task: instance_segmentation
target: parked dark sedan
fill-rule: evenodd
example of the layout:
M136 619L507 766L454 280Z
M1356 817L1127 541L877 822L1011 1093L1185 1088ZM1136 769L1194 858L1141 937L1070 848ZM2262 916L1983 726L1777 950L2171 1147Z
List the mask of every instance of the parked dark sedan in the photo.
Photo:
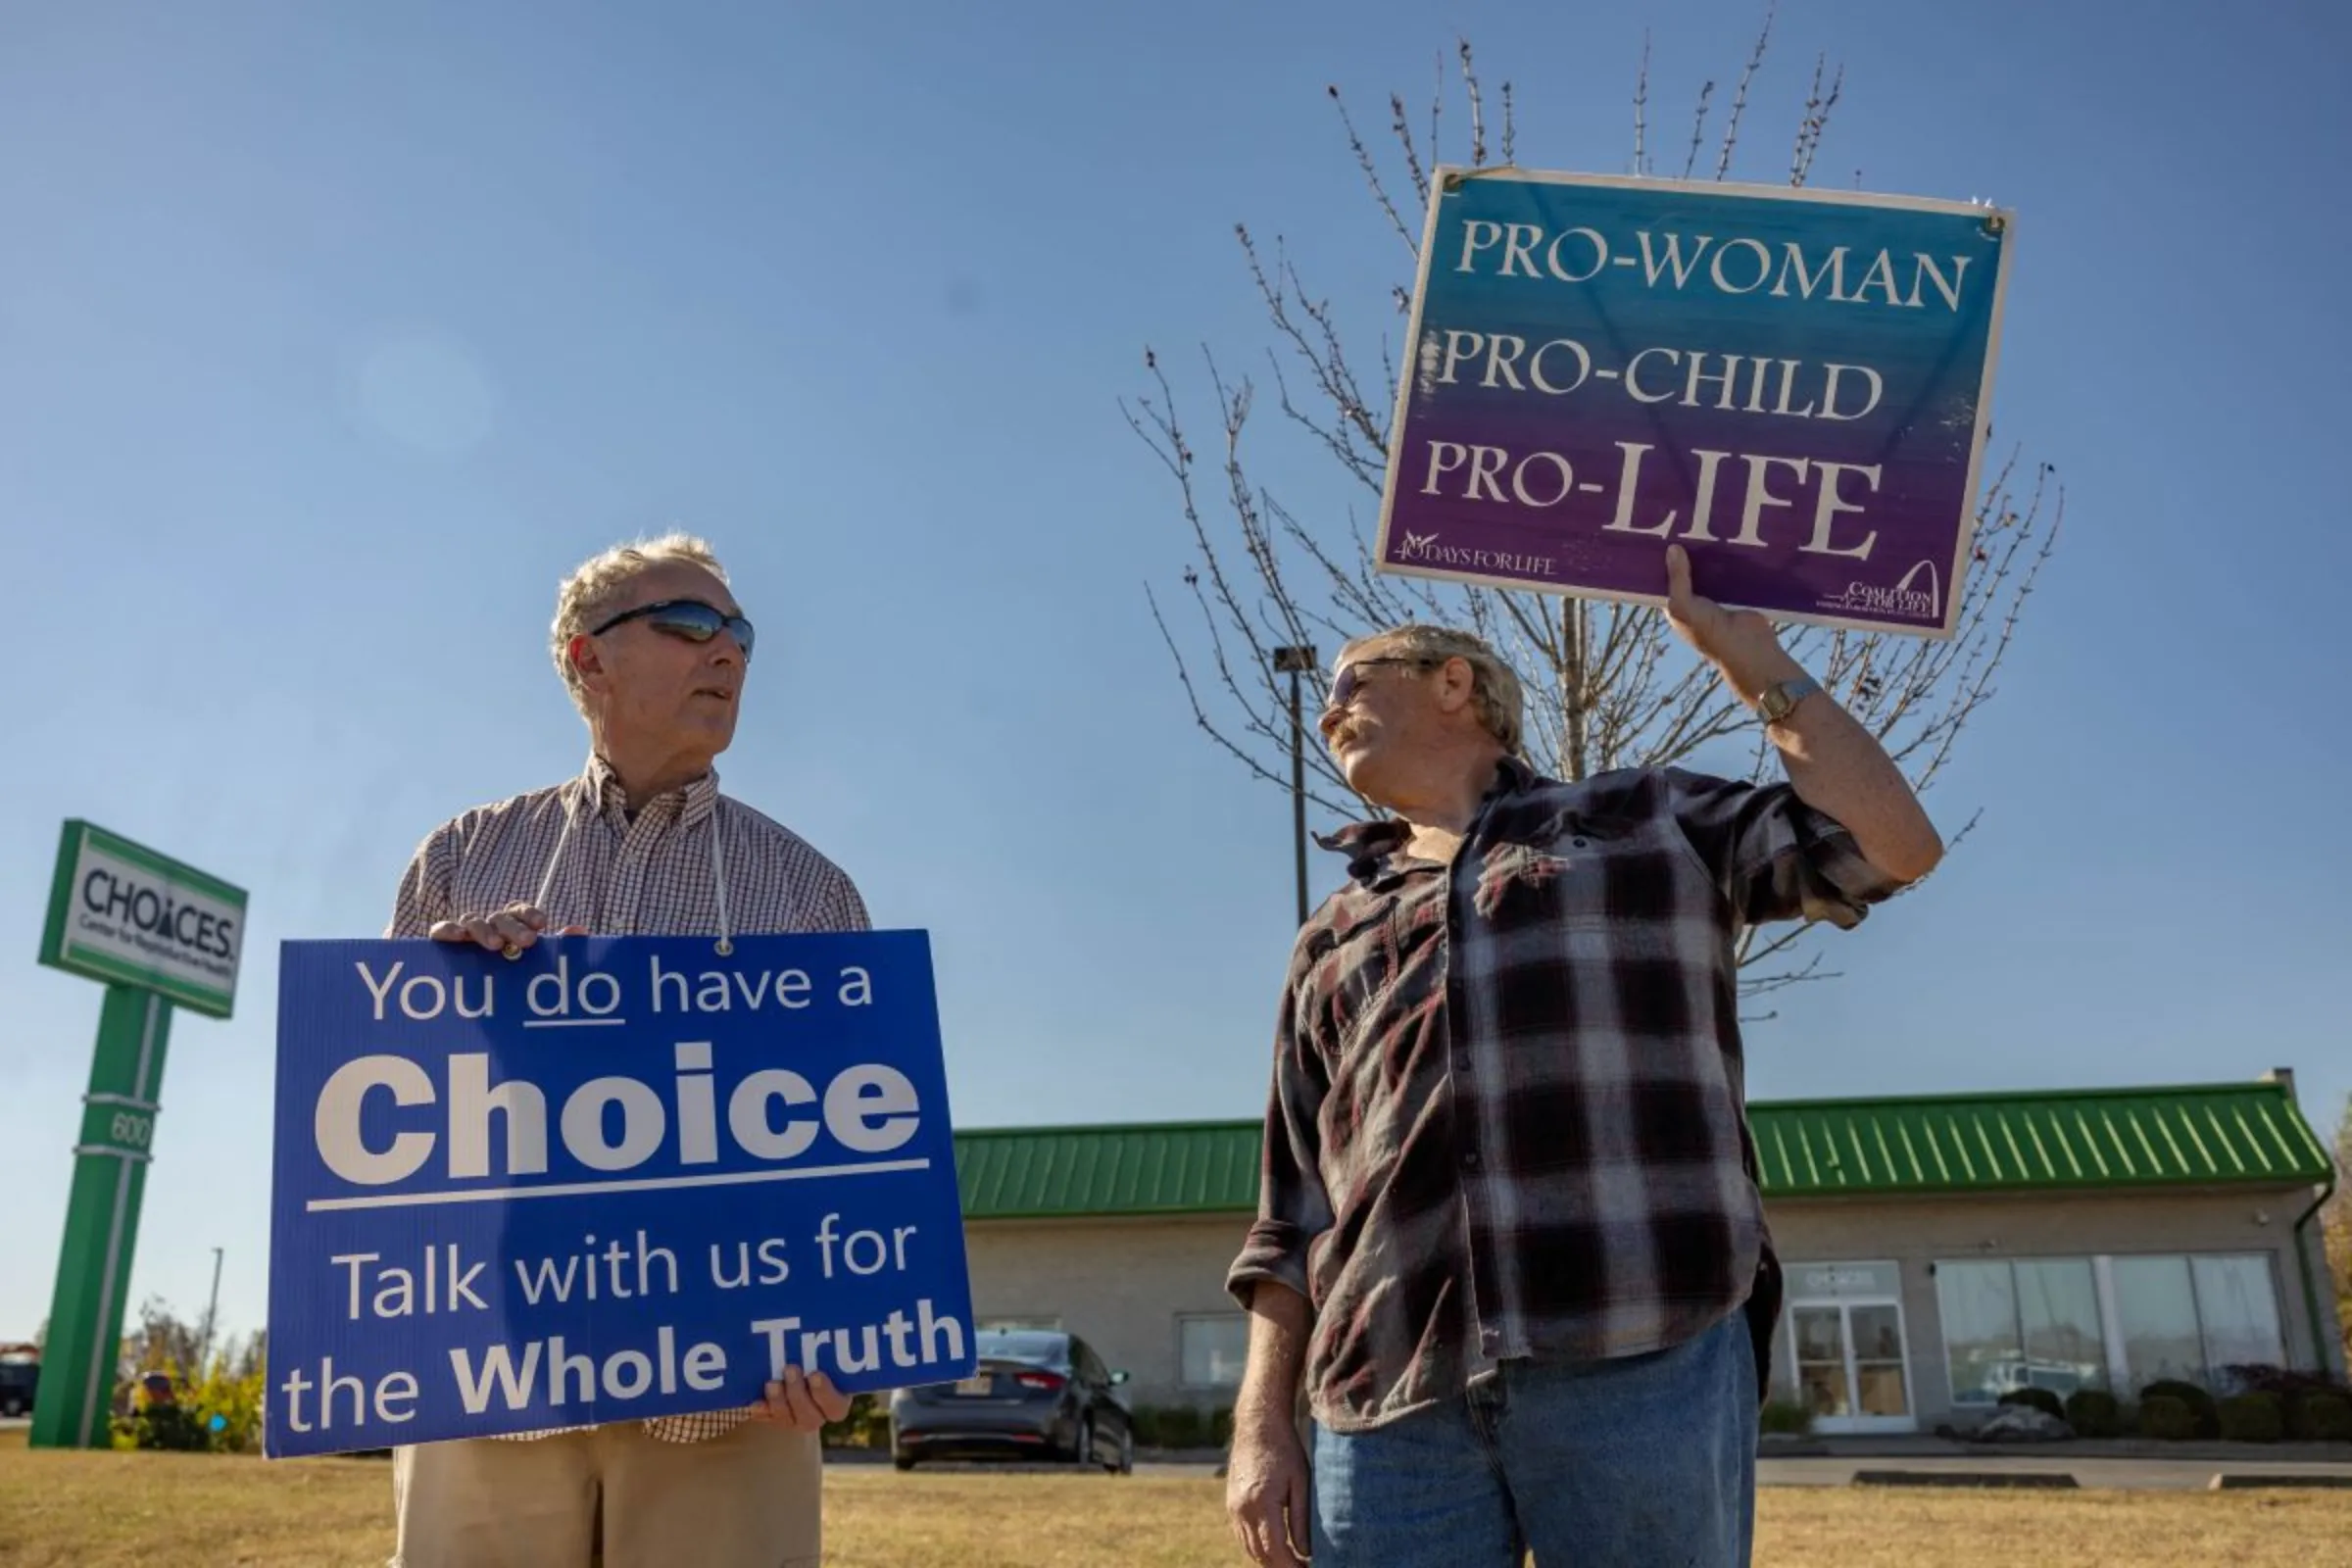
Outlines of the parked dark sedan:
M1099 1465L1120 1475L1132 1473L1134 1439L1129 1415L1112 1391L1129 1375L1110 1371L1083 1338L1058 1331L988 1330L976 1335L977 1369L968 1380L896 1391L890 1406L894 1462L903 1471L927 1458L1029 1459Z

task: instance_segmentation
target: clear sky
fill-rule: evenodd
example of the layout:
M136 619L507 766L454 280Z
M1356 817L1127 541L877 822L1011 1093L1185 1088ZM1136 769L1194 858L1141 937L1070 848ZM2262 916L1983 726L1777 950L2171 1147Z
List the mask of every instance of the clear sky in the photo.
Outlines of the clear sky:
M264 1312L276 943L379 932L407 856L438 820L575 769L585 741L543 650L556 580L614 539L675 522L715 540L763 634L725 787L796 827L856 876L880 923L935 933L956 1118L966 1125L1255 1115L1293 914L1288 799L1244 777L1192 729L1143 591L1176 584L1188 548L1164 476L1119 417L1153 343L1197 396L1200 343L1246 364L1267 341L1230 226L1286 232L1317 286L1377 330L1401 250L1363 195L1323 89L1340 83L1369 128L1469 29L1494 79L1515 81L1524 165L1622 172L1644 28L1652 33L1652 145L1672 149L1703 78L1724 102L1761 12L1756 4L999 6L129 5L8 8L0 65L0 657L19 672L0 785L0 1339L30 1333L46 1310L100 989L32 962L60 819L87 816L252 890L239 1015L176 1024L132 1291L200 1312L219 1246L224 1326L255 1328ZM1983 824L1928 887L1829 945L1838 979L1788 995L1749 1040L1757 1098L2245 1079L2293 1065L2314 1120L2331 1121L2352 1084L2343 1004L2347 932L2344 449L2349 29L2325 3L2150 7L2131 28L2027 0L1945 8L1786 0L1735 175L1780 178L1817 52L1848 68L1818 177L1891 193L1995 200L2021 213L1993 420L2068 482L2068 529L2005 678L1931 803L1947 828L1981 808ZM1294 509L1354 505L1337 470L1276 444L1266 458Z

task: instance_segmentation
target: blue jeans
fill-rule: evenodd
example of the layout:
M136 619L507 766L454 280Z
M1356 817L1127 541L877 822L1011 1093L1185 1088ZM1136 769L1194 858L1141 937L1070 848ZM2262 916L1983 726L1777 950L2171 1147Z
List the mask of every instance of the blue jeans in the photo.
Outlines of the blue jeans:
M1341 1434L1316 1426L1313 1445L1312 1568L1518 1568L1530 1547L1540 1568L1746 1568L1750 1558L1758 1416L1755 1353L1740 1312L1695 1339L1666 1351L1610 1361L1545 1364L1514 1361L1467 1396L1363 1434Z

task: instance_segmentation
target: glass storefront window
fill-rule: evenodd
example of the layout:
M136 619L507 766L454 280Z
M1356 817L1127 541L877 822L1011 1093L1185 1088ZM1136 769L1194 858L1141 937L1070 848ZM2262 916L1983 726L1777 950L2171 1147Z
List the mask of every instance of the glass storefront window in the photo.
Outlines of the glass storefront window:
M2206 1366L2199 1332L2188 1258L2178 1256L2115 1257L2112 1266L2116 1319L2124 1344L2124 1357L2132 1393L2159 1379L2179 1379L2201 1385L2206 1381Z
M1249 1318L1241 1313L1180 1317L1180 1377L1185 1388L1217 1389L1239 1387L1246 1367L1249 1338Z
M2024 1357L2014 1275L2009 1262L1938 1262L1936 1277L1954 1403L1992 1403L2010 1387Z
M2024 1344L2023 1384L2045 1389L2063 1396L2083 1388L2104 1390L2109 1382L2093 1270L2088 1259L2018 1260L2014 1266Z
M2283 1366L2285 1356L2269 1259L2261 1255L2192 1256L2190 1263L2205 1360L2216 1389L2231 1393L2235 1384L2227 1369L2241 1365Z

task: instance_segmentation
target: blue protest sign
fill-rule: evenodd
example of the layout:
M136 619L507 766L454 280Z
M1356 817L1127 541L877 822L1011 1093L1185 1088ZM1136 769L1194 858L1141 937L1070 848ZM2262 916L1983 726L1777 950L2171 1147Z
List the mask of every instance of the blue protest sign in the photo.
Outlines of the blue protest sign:
M403 940L285 943L280 969L266 1452L285 1457L743 1406L783 1364L823 1372L852 1392L955 1380L974 1367L970 1299L929 944L919 931L737 938L726 956L709 938L568 938L545 941L514 961L474 947Z
M1501 170L1441 170L1434 181L1390 451L1375 562L1386 572L1644 603L1663 603L1669 542L1687 547L1697 593L1792 620L1944 637L1954 634L1968 569L2014 221L2010 213L1955 201Z

